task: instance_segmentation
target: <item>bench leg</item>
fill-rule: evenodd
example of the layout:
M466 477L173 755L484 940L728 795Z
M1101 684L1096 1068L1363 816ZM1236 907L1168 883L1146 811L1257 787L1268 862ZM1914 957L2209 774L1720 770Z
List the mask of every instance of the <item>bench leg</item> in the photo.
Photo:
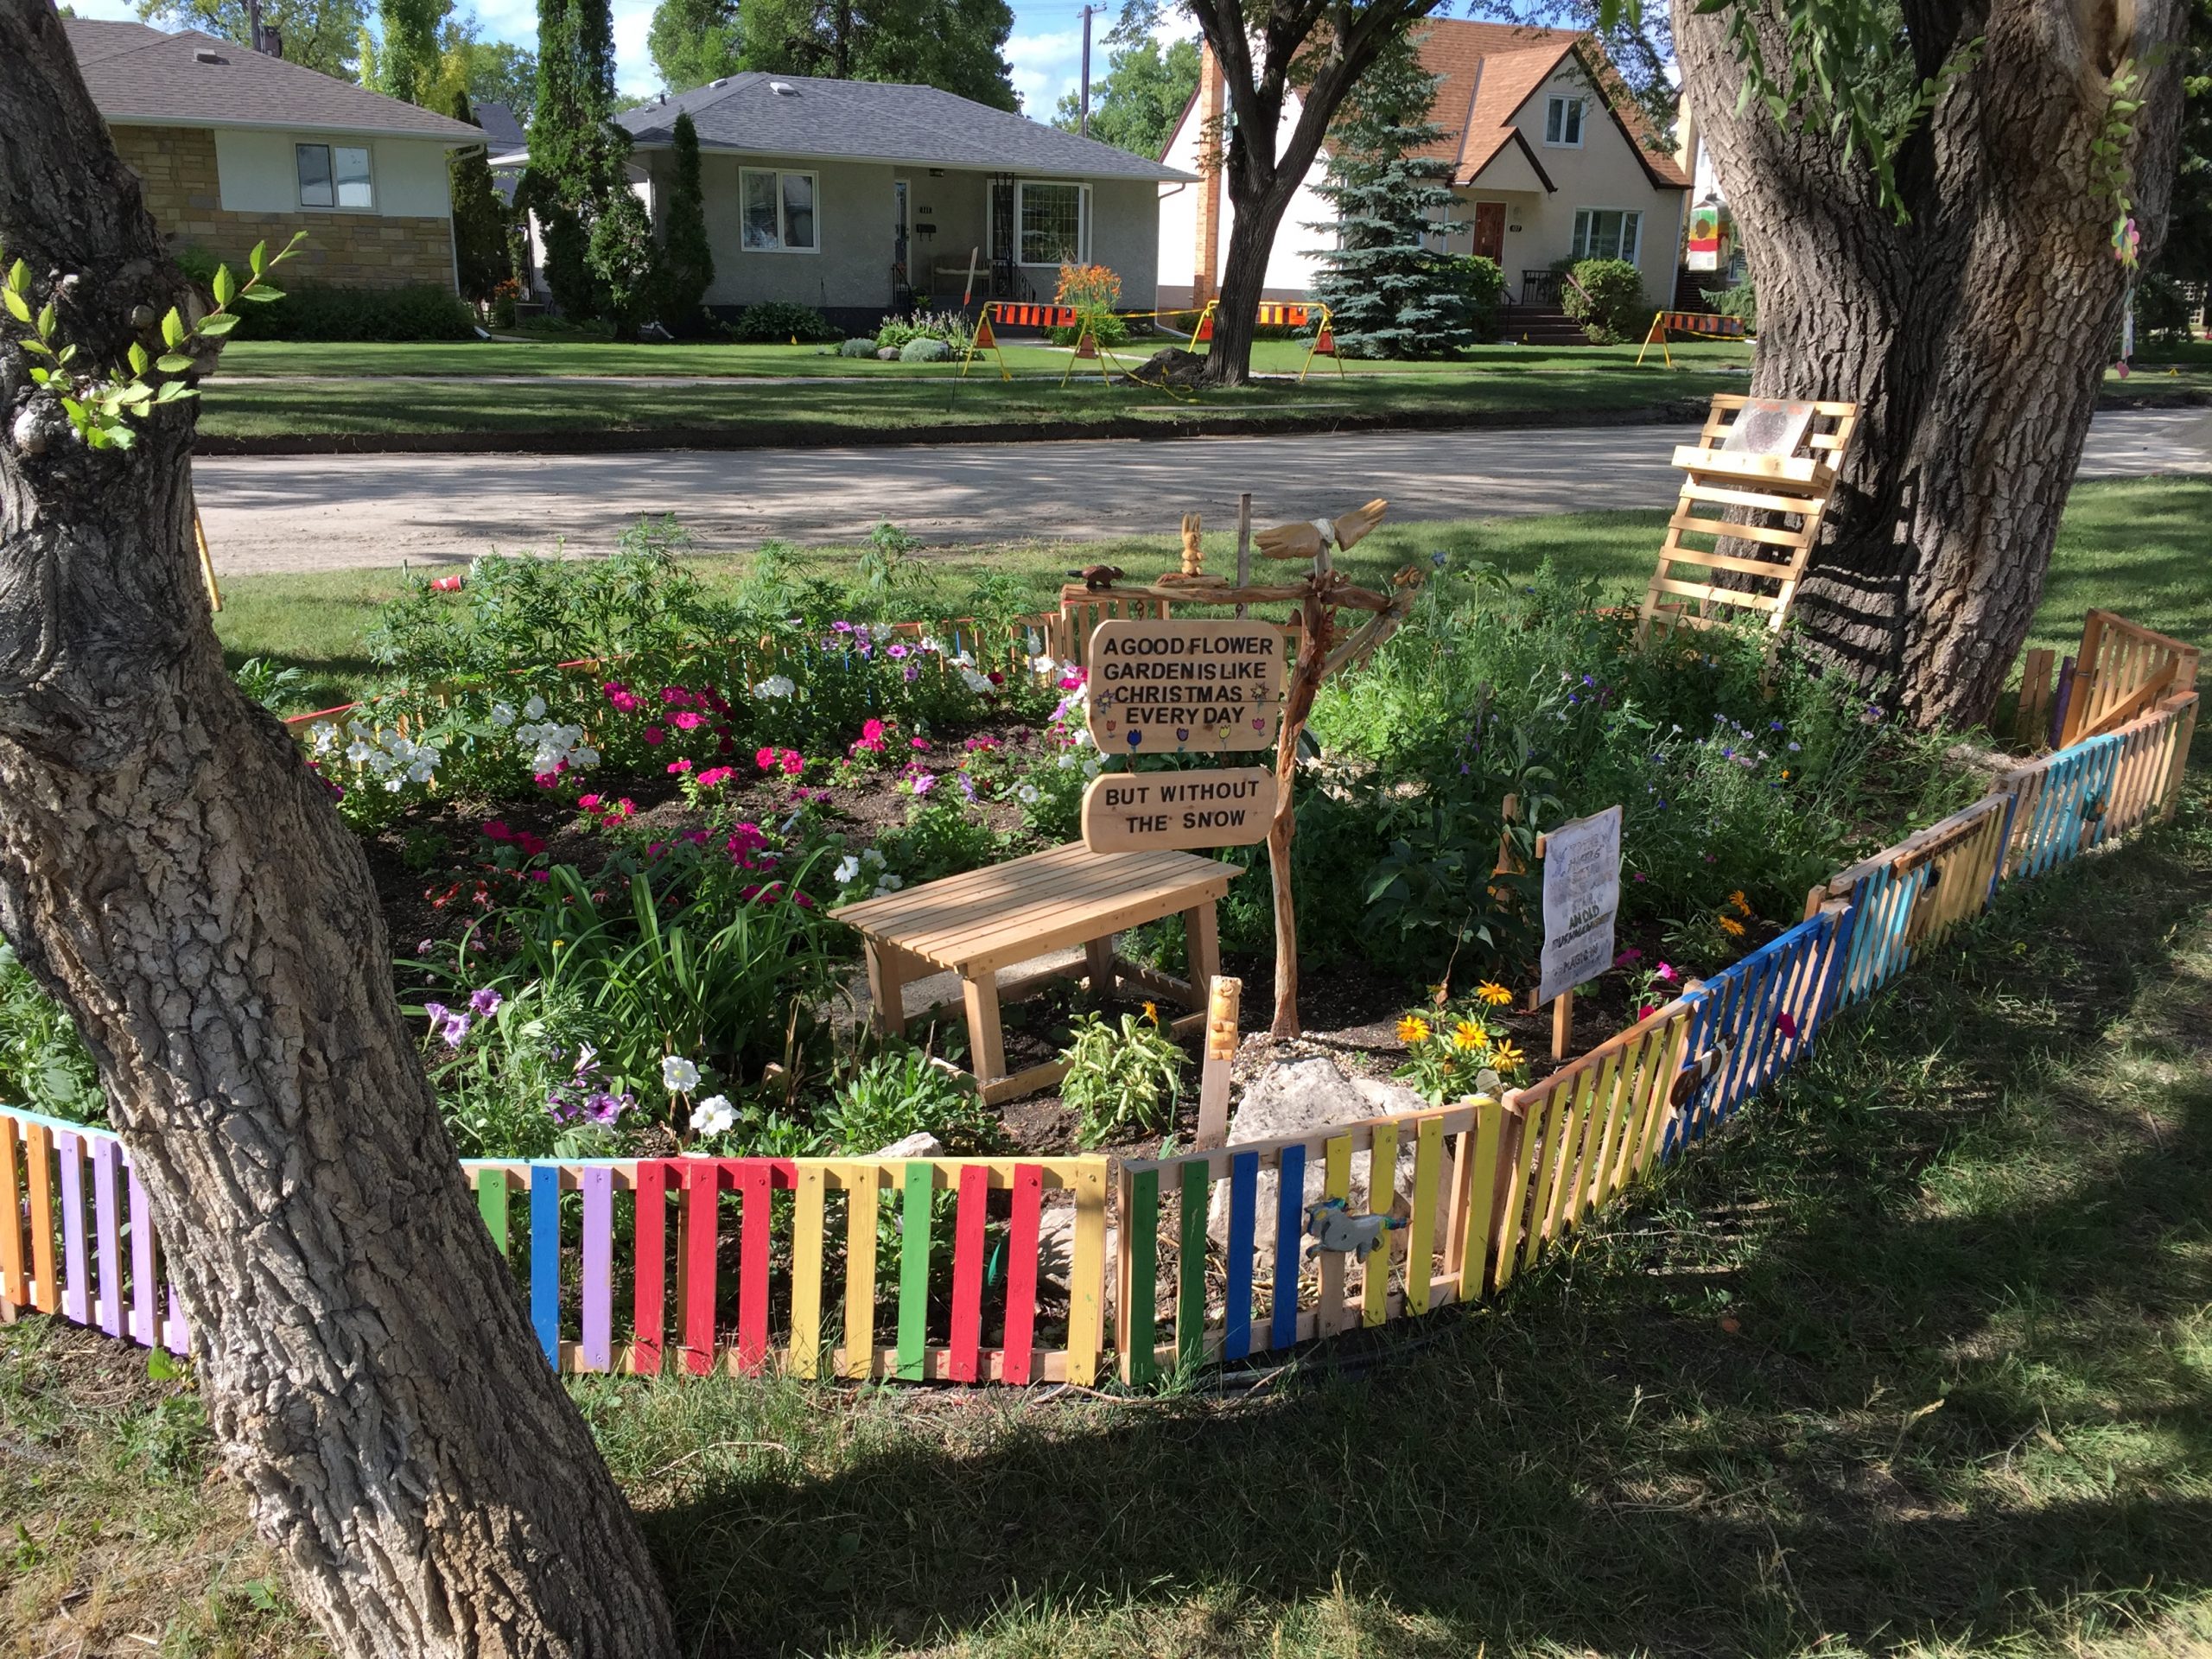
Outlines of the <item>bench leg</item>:
M1192 1007L1202 1009L1207 1006L1211 980L1221 972L1216 906L1209 901L1182 913L1185 931Z
M1006 1066L995 971L988 971L980 977L963 977L963 999L970 1046L970 1068L981 1090L988 1091L991 1084L1006 1079Z
M905 1027L904 990L905 980L901 954L896 948L871 939L865 941L865 953L871 1001L873 1028L879 1037L903 1037Z
M1109 935L1090 942L1085 946L1088 968L1089 994L1095 1000L1103 1001L1114 991L1116 983L1113 953L1114 936Z

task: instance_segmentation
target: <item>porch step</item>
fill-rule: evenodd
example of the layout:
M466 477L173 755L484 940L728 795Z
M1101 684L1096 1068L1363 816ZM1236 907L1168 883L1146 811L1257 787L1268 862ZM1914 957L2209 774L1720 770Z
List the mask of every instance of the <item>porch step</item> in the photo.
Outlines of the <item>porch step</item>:
M1549 346L1592 344L1580 324L1556 308L1509 304L1501 312L1500 338L1504 341Z

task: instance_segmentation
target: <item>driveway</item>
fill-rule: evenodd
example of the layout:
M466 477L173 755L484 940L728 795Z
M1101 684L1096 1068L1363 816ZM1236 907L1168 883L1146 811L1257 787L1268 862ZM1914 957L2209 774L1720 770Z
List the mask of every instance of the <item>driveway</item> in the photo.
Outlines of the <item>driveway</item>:
M1238 492L1251 490L1262 524L1331 514L1377 493L1389 499L1395 522L1669 505L1677 492L1670 451L1695 435L1688 425L1227 437L1181 442L1084 441L1054 443L638 453L583 457L416 454L207 459L194 462L195 489L218 572L226 575L465 562L487 550L604 552L639 515L677 514L703 550L746 550L771 537L812 543L855 543L884 518L929 541L1075 540L1173 531L1183 512L1196 509L1211 526L1233 523ZM2212 470L2212 410L2110 411L2096 416L2080 472L2085 479Z

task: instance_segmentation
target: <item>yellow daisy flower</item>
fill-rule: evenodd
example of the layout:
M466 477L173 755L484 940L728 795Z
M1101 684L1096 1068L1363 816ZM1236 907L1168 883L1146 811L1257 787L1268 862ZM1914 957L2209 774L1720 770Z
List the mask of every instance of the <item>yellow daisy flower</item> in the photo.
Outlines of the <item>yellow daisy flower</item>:
M1497 1046L1491 1057L1495 1065L1503 1071L1520 1067L1525 1063L1526 1056L1510 1039L1505 1039Z
M1482 1027L1471 1020L1462 1019L1454 1027L1452 1039L1454 1046L1464 1051L1480 1052L1489 1046L1489 1034Z
M1752 909L1742 890L1736 890L1729 895L1728 903L1741 915L1748 918L1753 913Z
M1743 924L1733 917L1723 912L1718 918L1719 924L1722 930L1732 937L1744 937L1745 931Z
M1485 980L1477 987L1476 995L1482 1001L1493 1007L1503 1007L1513 1001L1513 992L1497 982Z
M1427 1021L1419 1015L1410 1014L1402 1017L1397 1025L1397 1035L1402 1043L1411 1046L1425 1041L1431 1036L1431 1028Z
M1141 1007L1144 1019L1156 1027L1159 1022L1158 1011L1154 1002L1147 1000Z

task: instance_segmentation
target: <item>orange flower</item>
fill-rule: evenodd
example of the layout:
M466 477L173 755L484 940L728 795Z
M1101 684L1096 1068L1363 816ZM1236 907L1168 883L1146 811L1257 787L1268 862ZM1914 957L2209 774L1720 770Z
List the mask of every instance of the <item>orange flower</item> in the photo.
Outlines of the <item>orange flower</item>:
M1431 1028L1427 1021L1419 1014L1408 1014L1399 1020L1396 1029L1400 1040L1409 1046L1426 1041L1431 1036Z
M1479 984L1475 994L1481 1001L1494 1007L1503 1007L1513 1001L1513 994L1509 988L1493 981L1486 981Z
M1724 912L1718 917L1719 924L1722 930L1732 937L1739 938L1745 935L1745 930L1742 923L1734 918Z

